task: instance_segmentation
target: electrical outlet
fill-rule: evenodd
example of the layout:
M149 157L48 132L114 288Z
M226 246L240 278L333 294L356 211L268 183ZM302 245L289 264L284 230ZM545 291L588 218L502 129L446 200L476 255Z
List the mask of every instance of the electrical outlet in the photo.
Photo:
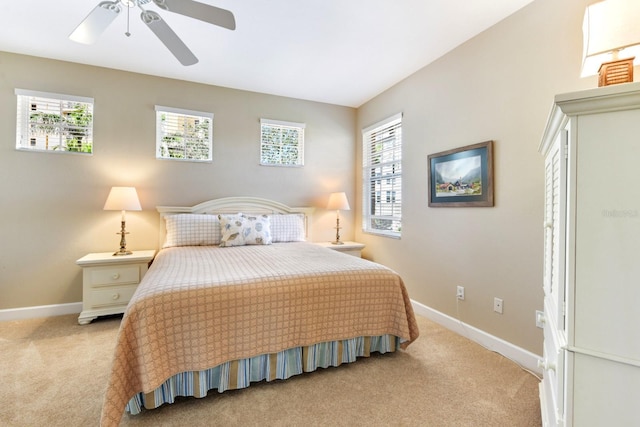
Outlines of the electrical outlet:
M503 300L501 299L496 297L495 299L494 297L494 311L500 314L503 314Z
M465 298L465 291L463 286L457 286L457 289L456 296L458 300L464 300Z
M536 310L536 326L539 328L543 329L544 327L545 319L544 312L539 310Z

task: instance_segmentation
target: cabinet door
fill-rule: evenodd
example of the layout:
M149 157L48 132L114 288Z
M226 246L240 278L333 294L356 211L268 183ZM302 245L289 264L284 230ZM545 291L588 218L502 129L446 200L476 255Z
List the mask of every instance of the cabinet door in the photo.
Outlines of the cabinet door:
M622 358L640 363L640 311L637 306L640 299L640 187L638 183L640 154L640 109L588 115L578 117L578 131L576 180L575 267L575 304L573 310L575 322L574 341L569 343L580 349L597 353L604 357Z
M566 150L568 138L568 130L561 130L545 160L545 203L544 226L545 231L544 244L544 273L545 315L548 319L552 317L556 328L563 331L565 327L564 312L566 292L565 281L565 259L566 201Z
M566 282L565 275L566 255L565 244L566 219L567 159L566 153L568 140L568 130L563 128L556 138L545 159L544 261L544 311L545 315L543 356L544 378L541 386L544 397L544 406L543 410L545 419L550 425L562 425L565 413L565 349L566 344L565 315Z

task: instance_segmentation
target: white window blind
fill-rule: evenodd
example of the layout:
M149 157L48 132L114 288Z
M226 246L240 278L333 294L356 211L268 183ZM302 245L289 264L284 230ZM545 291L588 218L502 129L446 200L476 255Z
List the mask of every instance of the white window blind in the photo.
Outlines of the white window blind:
M304 136L305 124L265 119L261 119L261 140L260 165L291 166L302 166L304 163Z
M156 106L156 157L160 159L167 159L212 162L212 155L213 113L188 110L162 106Z
M21 89L15 89L17 100L16 146L18 150L61 152L70 152L88 154L93 154L93 99L68 95L33 91Z
M398 114L366 128L362 130L363 142L363 231L395 237L400 237L401 233L402 205L402 114Z

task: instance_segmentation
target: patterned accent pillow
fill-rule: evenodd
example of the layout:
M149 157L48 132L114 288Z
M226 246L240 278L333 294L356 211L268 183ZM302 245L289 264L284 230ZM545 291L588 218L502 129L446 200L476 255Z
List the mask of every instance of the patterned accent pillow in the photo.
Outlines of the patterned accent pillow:
M218 215L220 222L222 235L220 247L226 247L248 245L267 245L272 243L269 218L267 215L251 215L239 213L231 215Z
M246 245L268 245L272 243L272 237L270 225L270 219L268 215L256 215L242 214L243 219L244 219L242 232Z
M165 215L166 236L163 248L178 246L195 246L218 245L221 240L221 231L219 219L216 215L198 214L175 214L175 215Z
M271 233L273 242L287 242L306 241L304 214L275 214L270 216Z
M222 237L219 246L223 247L240 246L245 245L245 241L243 231L244 218L243 218L242 214L225 215L219 214L218 218L220 222Z

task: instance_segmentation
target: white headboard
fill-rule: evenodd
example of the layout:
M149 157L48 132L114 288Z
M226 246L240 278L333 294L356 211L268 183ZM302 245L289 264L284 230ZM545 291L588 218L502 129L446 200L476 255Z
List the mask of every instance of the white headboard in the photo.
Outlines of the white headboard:
M191 207L167 206L157 206L156 209L160 213L159 236L159 245L161 246L165 240L166 228L164 216L181 213L202 214L231 214L239 212L253 214L276 214L299 213L304 214L305 220L305 229L307 240L311 241L310 229L312 229L311 224L312 215L315 209L314 207L290 207L281 203L271 200L253 197L227 197L203 202Z

